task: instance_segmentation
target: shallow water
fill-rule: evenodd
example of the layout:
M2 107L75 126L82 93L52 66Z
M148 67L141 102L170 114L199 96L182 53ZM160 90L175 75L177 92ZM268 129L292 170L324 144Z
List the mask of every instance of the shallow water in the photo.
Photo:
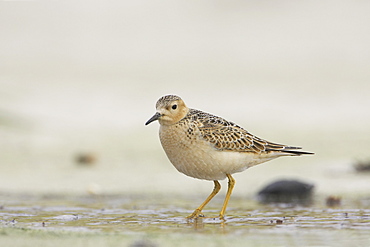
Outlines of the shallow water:
M311 207L305 207L285 205L259 205L254 200L235 197L230 203L225 220L221 220L216 217L223 201L217 200L204 210L205 217L190 221L185 218L202 198L179 198L161 195L155 196L121 195L99 196L58 196L2 195L0 200L3 204L0 213L0 222L3 229L12 229L35 230L52 234L64 232L84 234L98 234L104 238L113 234L127 237L132 243L145 239L161 246L169 246L181 238L183 247L189 244L197 237L211 242L218 238L219 246L227 246L228 242L237 245L243 243L242 239L247 238L255 244L264 244L269 243L273 246L298 246L307 245L340 246L345 241L351 241L359 246L365 246L370 243L370 199L351 201L345 201L343 206L335 208L326 207L322 202L322 198L316 198L316 202ZM195 246L203 245L201 240Z

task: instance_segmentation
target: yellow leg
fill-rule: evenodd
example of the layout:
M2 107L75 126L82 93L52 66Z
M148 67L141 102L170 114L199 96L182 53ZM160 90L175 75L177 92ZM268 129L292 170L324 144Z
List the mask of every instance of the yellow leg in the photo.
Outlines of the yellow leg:
M190 215L186 217L189 219L191 219L199 217L200 214L203 209L216 194L220 191L221 187L220 183L216 180L214 180L214 188L212 192L202 204Z
M226 196L224 202L223 206L220 213L220 219L223 219L225 214L226 209L233 189L235 184L235 179L229 174L227 174L228 180L228 188Z

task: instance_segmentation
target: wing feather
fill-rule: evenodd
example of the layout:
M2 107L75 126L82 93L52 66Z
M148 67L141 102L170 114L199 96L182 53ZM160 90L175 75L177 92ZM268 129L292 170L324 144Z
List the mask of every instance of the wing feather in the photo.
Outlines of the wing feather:
M294 147L270 142L257 137L253 135L241 127L232 122L226 120L222 118L197 110L191 109L188 116L197 127L203 139L211 143L216 149L224 151L250 152L254 153L271 152L277 152L288 153L292 155L310 154L311 153L299 151L300 147Z

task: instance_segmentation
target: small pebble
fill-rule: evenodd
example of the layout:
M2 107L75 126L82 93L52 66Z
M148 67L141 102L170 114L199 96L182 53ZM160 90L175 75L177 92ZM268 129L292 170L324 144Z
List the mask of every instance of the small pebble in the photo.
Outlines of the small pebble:
M329 207L336 207L341 205L341 197L334 196L330 196L326 198L326 205Z
M277 221L276 219L276 224L283 224L283 220L278 219Z
M96 164L97 158L96 154L92 153L80 153L75 156L75 160L78 165L85 166L91 166Z
M101 195L102 193L102 189L100 185L96 183L91 183L87 186L87 190L86 188L88 194L93 195Z
M138 240L133 243L128 246L130 247L156 247L156 245L148 240Z

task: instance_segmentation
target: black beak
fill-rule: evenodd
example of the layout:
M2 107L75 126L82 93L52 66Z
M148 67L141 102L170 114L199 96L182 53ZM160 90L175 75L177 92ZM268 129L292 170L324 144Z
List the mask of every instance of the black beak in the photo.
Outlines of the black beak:
M145 124L146 125L150 124L150 123L159 119L162 115L158 112L156 113L155 114L155 115L148 120Z

